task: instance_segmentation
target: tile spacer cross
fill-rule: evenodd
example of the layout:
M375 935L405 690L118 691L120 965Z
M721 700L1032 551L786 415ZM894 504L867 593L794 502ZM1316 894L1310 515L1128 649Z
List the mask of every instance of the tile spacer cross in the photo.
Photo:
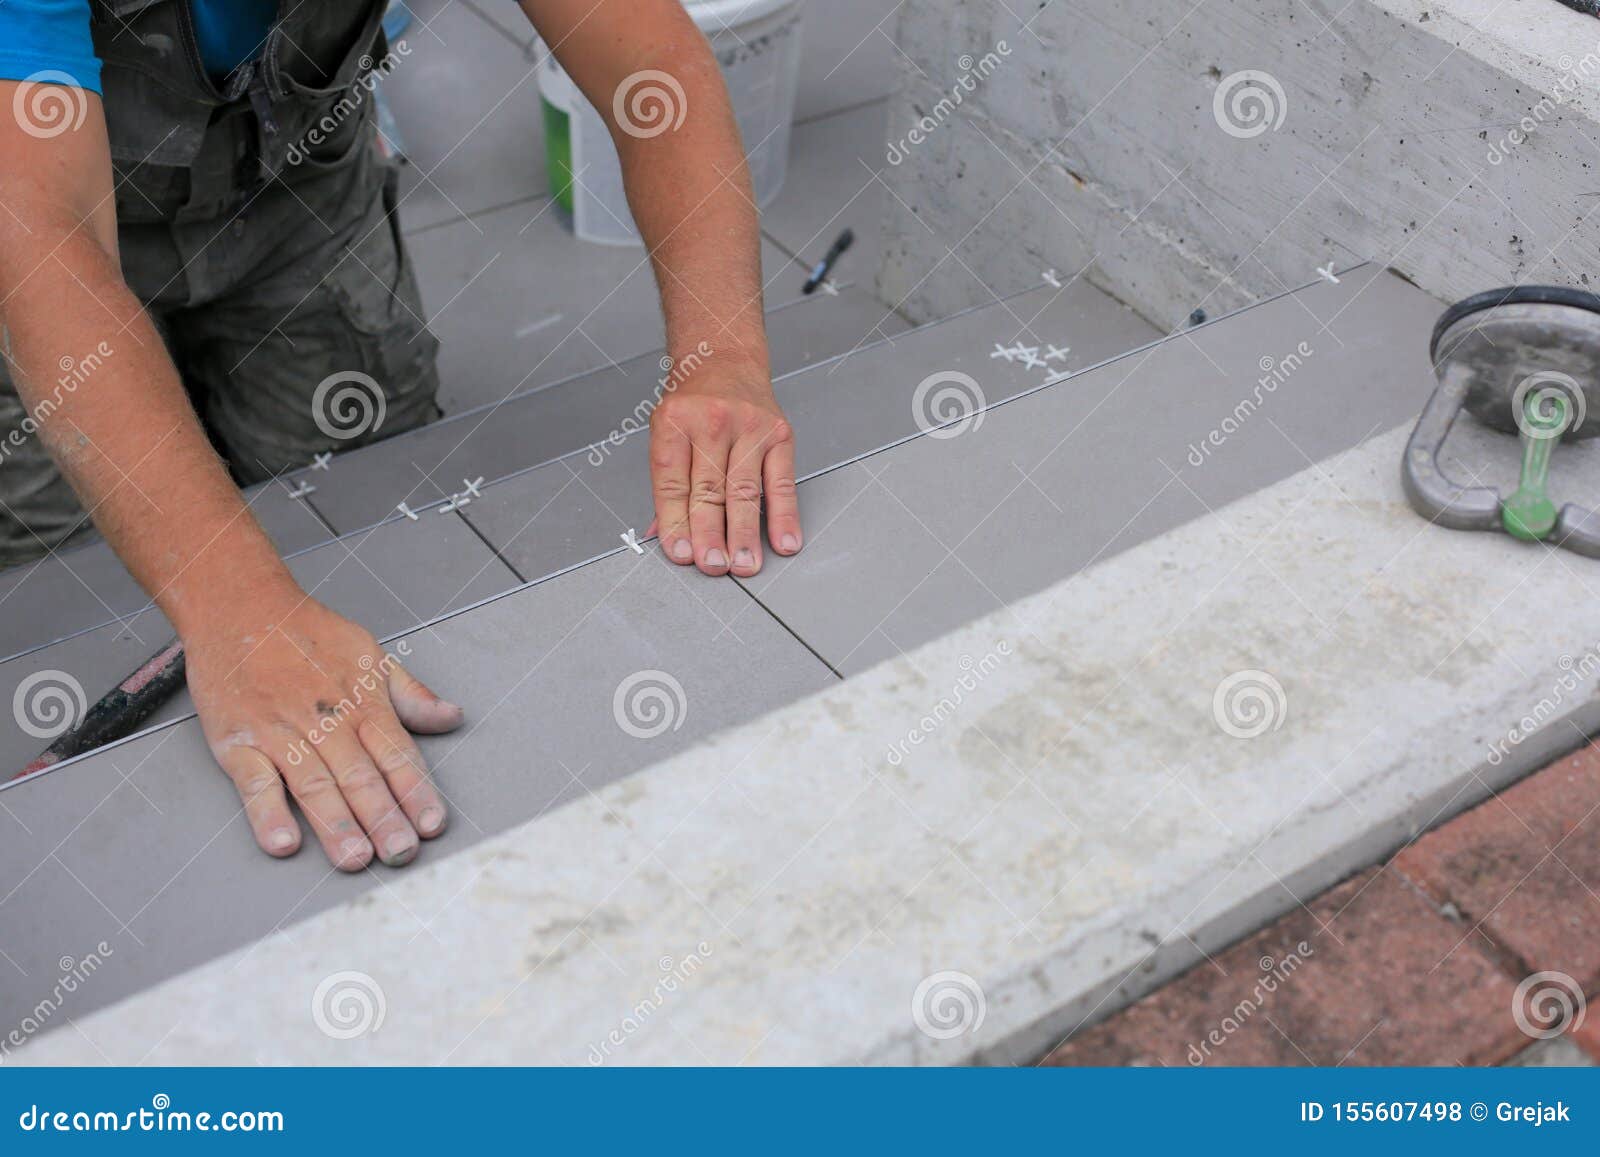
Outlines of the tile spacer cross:
M619 535L624 544L630 548L633 552L639 555L644 555L644 550L638 541L635 530L631 528L629 530Z

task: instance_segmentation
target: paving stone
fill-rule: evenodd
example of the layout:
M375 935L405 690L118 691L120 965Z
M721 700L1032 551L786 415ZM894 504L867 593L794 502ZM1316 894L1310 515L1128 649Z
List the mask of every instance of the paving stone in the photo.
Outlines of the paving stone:
M1396 865L1442 903L1450 903L1508 952L1527 972L1556 971L1570 976L1584 993L1600 990L1600 798L1600 749L1590 746L1525 779L1455 820L1426 834L1399 854Z
M432 686L467 705L468 722L459 734L419 740L453 811L451 828L423 852L423 861L449 856L688 746L695 740L824 686L833 676L770 618L746 620L735 634L723 625L748 599L731 581L685 576L657 557L627 554L481 607L411 636L407 665ZM13 1024L52 987L60 957L80 958L103 940L114 949L103 968L73 995L61 1015L76 1017L345 900L385 887L396 875L384 868L351 877L330 871L318 848L307 847L287 861L271 861L254 848L232 790L212 764L196 721L191 720L0 790L0 941L14 975L0 986L0 1021Z
M802 33L802 56L795 117L802 121L868 101L881 100L897 87L901 58L893 43L902 0L807 0Z
M1177 980L1054 1050L1046 1065L1435 1065L1496 1063L1511 1057L1527 1040L1511 1021L1512 984L1487 956L1459 943L1462 934L1396 872L1373 869L1361 874L1191 970Z
M762 213L762 230L808 268L821 260L836 237L848 226L855 235L855 242L834 268L834 280L870 283L875 278L887 190L877 175L885 166L887 106L882 101L795 125L792 131L790 166L783 190Z

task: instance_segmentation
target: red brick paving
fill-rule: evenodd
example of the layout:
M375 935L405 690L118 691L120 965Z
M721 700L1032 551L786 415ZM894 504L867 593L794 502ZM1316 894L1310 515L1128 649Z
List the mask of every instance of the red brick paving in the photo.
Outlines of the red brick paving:
M1565 972L1595 1003L1573 1035L1574 1043L1600 1063L1600 746L1591 746L1541 771L1416 841L1386 866L1363 872L1271 925L1058 1048L1043 1063L1053 1065L1376 1065L1501 1063L1532 1043L1512 1016L1516 984L1533 971Z
M1423 837L1396 857L1396 865L1438 900L1450 902L1512 955L1525 973L1555 969L1574 978L1586 993L1600 988L1600 748L1591 746L1524 780L1493 799Z
M1057 1049L1046 1063L1057 1065L1432 1065L1496 1063L1529 1043L1510 1019L1513 982L1453 924L1396 872L1371 869L1323 894L1317 900L1186 973L1176 981Z

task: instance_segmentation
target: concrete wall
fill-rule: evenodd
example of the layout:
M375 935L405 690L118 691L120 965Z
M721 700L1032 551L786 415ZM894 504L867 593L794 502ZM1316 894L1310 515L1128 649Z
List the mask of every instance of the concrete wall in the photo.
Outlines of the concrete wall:
M900 95L892 101L884 178L892 190L879 277L879 293L914 318L933 317L1038 283L1044 269L1085 276L1168 329L1202 306L1211 315L1315 278L1318 265L1381 261L1446 299L1501 284L1532 281L1588 285L1600 272L1600 23L1551 0L1207 0L1072 0L1022 6L991 0L907 0L897 34L906 58Z

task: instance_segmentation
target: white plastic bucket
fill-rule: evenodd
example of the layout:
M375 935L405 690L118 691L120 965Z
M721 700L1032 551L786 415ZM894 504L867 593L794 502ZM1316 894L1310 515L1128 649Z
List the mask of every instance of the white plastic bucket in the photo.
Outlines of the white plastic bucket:
M799 70L803 0L684 0L686 9L709 40L723 72L747 156L757 203L764 208L780 193L786 176L790 136ZM582 239L617 245L636 245L642 243L625 199L620 163L603 120L567 76L551 54L545 51L537 72L545 125L546 155L553 198L570 213L575 234ZM650 130L671 131L661 118L684 114L669 83L642 76L633 92L642 121Z

